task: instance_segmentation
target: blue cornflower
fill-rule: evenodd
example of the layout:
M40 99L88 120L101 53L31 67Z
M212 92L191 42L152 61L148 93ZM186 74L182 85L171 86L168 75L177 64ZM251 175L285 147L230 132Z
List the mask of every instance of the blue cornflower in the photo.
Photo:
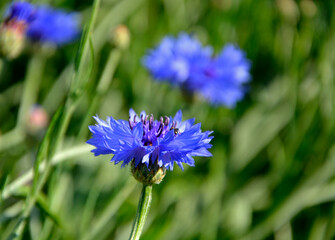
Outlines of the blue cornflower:
M57 10L47 6L39 6L24 2L19 1L17 2L13 2L8 8L5 15L5 25L8 24L13 25L13 23L19 23L24 26L24 33L28 39L34 42L48 43L54 45L62 45L73 41L78 38L80 32L79 25L79 15L76 13L66 13L60 10Z
M80 32L79 27L79 15L76 13L66 13L62 11L51 8L47 6L39 6L36 11L34 15L34 19L29 25L27 31L27 36L33 41L45 42L56 45L62 45L73 41L78 38Z
M214 58L207 61L207 63L194 71L192 76L189 81L190 88L199 93L206 99L210 101L214 105L220 105L222 104L228 107L234 107L237 102L243 99L246 90L245 83L249 82L251 78L249 73L251 65L249 61L245 58L245 53L236 46L232 44L227 44L222 50L220 54Z
M212 47L203 47L201 43L197 39L190 36L185 33L181 33L177 38L170 36L165 37L156 49L150 50L148 54L143 59L143 64L157 80L168 81L175 85L182 84L189 79L192 72L212 55Z
M245 85L250 79L250 69L251 65L244 52L236 46L231 44L227 44L218 56L213 56L211 47L203 47L197 39L186 34L182 33L176 38L169 36L164 38L160 44L154 49L149 51L148 55L143 58L143 63L155 79L167 81L180 87L187 92L192 94L196 93L208 100L214 105L224 105L228 107L233 107L237 101L242 99L246 91Z
M34 6L31 4L27 2L23 2L19 1L20 2L14 2L6 9L5 16L6 21L22 21L28 23L32 20L32 15L34 11Z
M97 123L95 126L90 126L89 129L93 134L92 138L87 141L87 143L97 147L91 151L97 156L103 154L114 154L112 161L116 164L122 161L122 167L131 162L135 167L143 165L149 168L152 166L164 167L172 171L175 162L183 171L182 162L194 167L194 161L193 156L203 156L208 157L213 155L207 150L213 146L209 143L213 137L209 135L213 132L211 131L202 132L200 123L194 125L194 118L182 122L182 112L179 110L174 117L161 117L160 120L154 120L153 115L148 115L143 111L139 117L131 108L129 114L129 121L121 120L116 120L109 116L106 121L101 120L98 116L94 117Z

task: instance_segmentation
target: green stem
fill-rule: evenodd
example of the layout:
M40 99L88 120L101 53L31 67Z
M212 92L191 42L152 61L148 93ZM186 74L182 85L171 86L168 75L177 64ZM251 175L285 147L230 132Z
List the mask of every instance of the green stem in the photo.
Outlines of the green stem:
M38 91L40 84L45 63L45 58L41 55L43 54L37 54L35 55L34 55L29 63L28 67L27 76L24 82L24 87L23 91L20 105L18 115L17 123L17 127L24 127L27 121L28 116L30 107L37 102Z
M6 133L0 137L0 152L1 152L9 148L18 144L24 140L25 138L25 133L22 128L19 128L17 127Z
M134 221L131 233L129 239L130 240L137 240L139 239L144 226L147 215L149 211L150 206L152 197L152 185L147 185L143 184L142 192L140 198L136 215Z
M88 129L87 125L88 126L92 118L92 115L95 115L99 105L104 96L107 92L112 81L114 74L116 68L121 58L121 52L119 49L115 49L110 52L110 53L97 87L92 101L89 107L88 113L84 119L81 126L79 133L79 139L83 139L87 134Z
M25 138L25 129L27 122L30 109L37 101L38 92L43 73L45 62L45 57L41 54L37 54L32 57L28 65L26 77L23 84L23 90L19 108L17 120L15 128L0 137L0 151L3 151L22 142Z
M92 148L89 145L85 144L81 144L66 150L63 150L59 152L52 158L51 162L52 166L56 165L68 159L71 159L76 157L80 155L84 155L89 153ZM33 179L34 174L34 170L33 168L32 168L25 173L6 186L5 187L2 193L2 198L5 199L9 198L17 189L28 183ZM45 159L43 159L43 160L39 167L39 171L40 173L44 172L46 168Z
M119 63L121 56L121 51L118 49L113 49L115 50L111 50L107 62L105 66L101 77L97 87L97 92L101 95L105 94L107 92L114 75L115 70L117 66Z
M133 179L129 178L125 185L123 186L121 191L117 193L117 195L111 199L110 203L103 210L101 215L96 217L93 225L89 226L91 227L86 226L86 230L79 239L87 240L102 239L106 239L109 234L113 228L112 226L115 225L115 214L125 201L128 197L133 191L136 185Z
M0 79L4 79L5 77L6 72L6 68L7 60L6 62L5 58L0 58Z

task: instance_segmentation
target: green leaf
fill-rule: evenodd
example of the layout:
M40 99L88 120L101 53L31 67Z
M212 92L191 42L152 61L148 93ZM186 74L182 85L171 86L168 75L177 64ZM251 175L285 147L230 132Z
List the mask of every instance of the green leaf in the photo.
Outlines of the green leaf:
M39 147L34 168L34 170L33 189L35 189L37 185L39 176L39 168L41 163L45 158L47 162L48 161L52 158L49 157L54 150L54 144L56 139L55 135L56 135L55 131L59 128L60 120L64 110L64 107L61 106L56 112L53 117L45 135Z
M55 225L59 226L57 227L62 227L60 221L59 216L58 218L57 213L52 212L49 208L49 205L47 204L47 200L45 195L39 194L38 198L37 199L37 207L53 221Z
M82 37L76 54L75 61L75 71L78 72L80 64L81 63L84 51L84 47L86 44L88 36L88 25L86 24L83 29Z

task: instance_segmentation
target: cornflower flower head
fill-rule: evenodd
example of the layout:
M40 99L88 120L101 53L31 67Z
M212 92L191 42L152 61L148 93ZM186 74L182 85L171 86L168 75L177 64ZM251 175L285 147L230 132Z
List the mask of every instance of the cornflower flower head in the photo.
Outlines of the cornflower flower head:
M16 1L18 2L14 2L6 9L5 16L5 21L14 21L19 22L21 21L25 23L29 23L32 19L32 17L34 10L34 6L28 2L20 1Z
M250 61L245 57L245 53L235 45L228 43L216 57L208 60L206 64L202 66L195 71L189 81L190 89L193 89L214 105L224 105L230 108L235 106L238 101L242 100L245 94L246 90L245 84L250 81L251 77L249 72L251 67Z
M164 38L160 44L154 49L149 51L147 55L143 58L143 64L149 71L154 78L158 80L164 80L178 86L187 92L193 94L198 94L209 101L212 105L224 105L228 107L233 107L236 103L242 99L246 91L245 84L250 81L250 61L246 58L245 53L236 46L232 44L227 44L218 56L213 56L211 47L203 47L197 39L183 33L176 38L169 36Z
M75 13L67 13L60 10L57 10L45 5L34 5L30 3L21 1L17 1L11 3L6 10L5 15L5 19L3 23L0 27L0 36L1 52L13 57L17 56L21 51L23 47L25 39L29 39L31 42L44 43L51 45L58 46L71 42L77 39L80 33L79 22L79 14Z
M69 43L77 39L80 33L79 26L79 17L78 13L67 13L60 10L54 9L48 6L38 6L34 14L33 19L30 23L27 29L27 35L29 39L35 42L49 43L50 44L59 46L64 44Z
M212 53L212 47L203 47L200 41L195 38L184 33L182 33L176 38L169 36L165 37L155 49L149 51L147 55L143 59L143 64L156 79L162 81L168 81L175 85L181 85L189 79L192 72L197 66L208 59Z
M129 120L116 120L109 116L105 122L97 116L93 118L97 121L97 125L88 127L94 136L86 142L96 147L92 152L97 156L103 154L115 154L111 160L116 164L122 161L121 167L131 163L134 177L141 182L149 184L158 183L162 180L165 175L165 169L172 170L175 162L183 171L183 163L194 167L194 156L201 156L208 157L213 155L207 150L213 146L209 143L213 137L209 135L213 132L211 131L202 132L200 123L194 125L194 118L182 122L182 112L179 110L174 117L162 117L158 120L154 120L153 114L147 115L143 110L139 116L130 108L129 115Z

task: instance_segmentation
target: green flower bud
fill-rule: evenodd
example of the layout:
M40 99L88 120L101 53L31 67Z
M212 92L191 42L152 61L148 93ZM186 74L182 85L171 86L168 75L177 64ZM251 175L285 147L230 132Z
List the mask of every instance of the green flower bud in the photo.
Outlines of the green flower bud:
M113 44L118 48L124 50L128 48L130 43L130 34L128 28L124 25L119 25L113 30L111 39Z
M141 163L136 167L135 166L134 159L131 163L131 170L133 175L136 180L142 183L147 185L158 184L162 181L166 174L166 169L163 165L163 167L159 167L158 164L152 164L150 163L148 167L145 164Z

